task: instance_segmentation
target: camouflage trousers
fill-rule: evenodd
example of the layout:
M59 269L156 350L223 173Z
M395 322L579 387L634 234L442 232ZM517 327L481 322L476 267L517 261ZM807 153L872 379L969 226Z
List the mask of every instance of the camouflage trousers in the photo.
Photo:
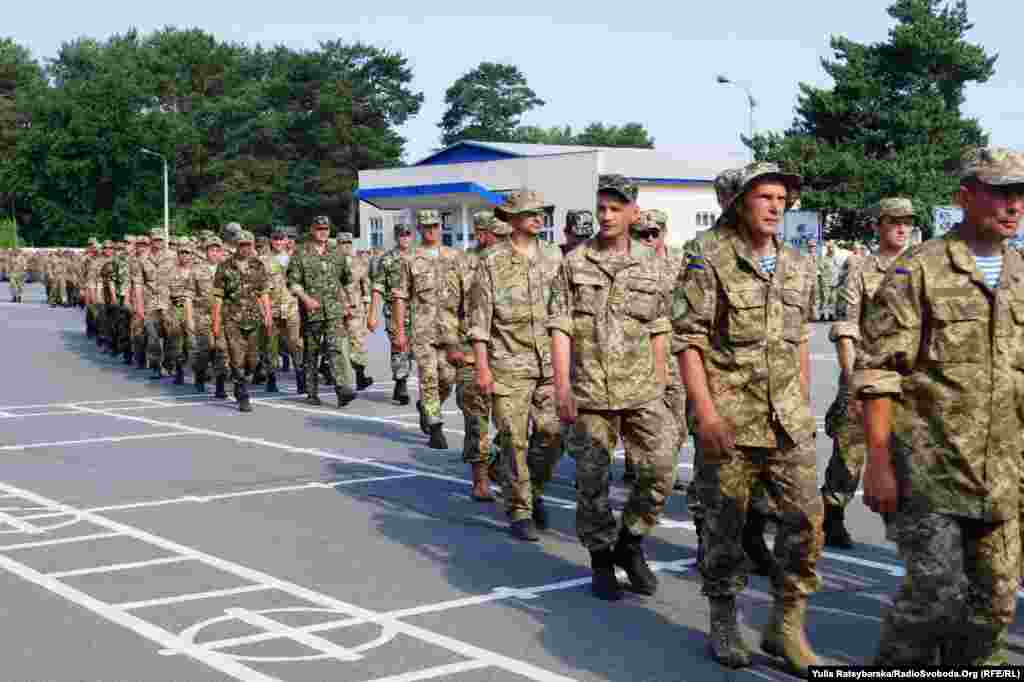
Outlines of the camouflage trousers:
M105 304L94 303L88 305L86 309L86 326L87 332L91 328L98 337L102 339L103 323L102 318L104 314Z
M428 343L414 343L412 348L419 374L419 387L420 401L428 423L433 425L442 423L441 406L450 396L455 380L455 369L447 360L445 348Z
M577 534L583 545L591 552L607 549L614 544L618 536L618 524L612 513L609 495L609 471L614 451L620 439L635 463L637 477L622 513L622 526L635 535L646 535L655 527L674 485L679 451L673 449L677 441L675 418L668 408L662 396L630 410L606 411L580 410L567 447L576 463L577 506L576 523Z
M66 280L57 277L47 279L47 303L53 305L62 305L67 302Z
M130 322L130 333L134 354L137 360L146 356L147 342L144 320L135 316L133 311Z
M844 508L855 498L867 456L866 437L862 422L858 420L845 419L837 426L833 441L833 450L825 472L825 479L821 491L825 504Z
M176 369L178 365L186 366L193 349L194 339L189 336L187 329L184 304L174 305L168 310L169 315L173 317L174 325L177 333L167 339L166 348L166 354L170 359L165 358L165 362L169 362L172 369Z
M826 282L823 278L819 277L817 283L817 300L819 317L827 314L834 315L837 298L837 287L832 286L831 282Z
M262 332L262 342L260 363L268 371L273 372L279 368L279 358L282 352L290 356L294 367L298 372L302 366L302 360L304 349L304 344L300 332L300 320L297 313L292 315L274 317L272 329Z
M360 305L355 310L353 316L346 320L346 328L350 343L350 355L352 364L366 367L368 364L368 355L366 347L366 339L368 332L366 325L366 313L365 306Z
M227 352L231 362L232 380L238 382L248 382L256 368L259 361L262 324L243 327L236 321L228 320L223 323L223 333L226 343Z
M347 387L354 390L355 379L351 361L349 341L344 321L307 321L304 326L305 373L309 395L317 395L319 382L319 369L321 362L321 357L325 357L332 371L336 387Z
M412 351L400 352L394 350L394 335L389 332L390 354L390 363L393 380L397 381L406 379L410 376L413 359ZM406 337L411 340L411 336Z
M472 464L489 462L489 429L491 417L491 398L481 393L476 382L475 364L463 364L457 371L457 381L456 396L457 404L464 416L464 429L463 462Z
M167 310L146 310L144 325L146 337L146 347L148 363L152 367L162 365L166 369L173 370L174 357L172 356L173 340L180 332L176 318L172 312Z
M781 571L773 586L777 598L788 599L807 596L819 589L822 582L815 569L823 548L823 504L817 487L816 456L813 437L796 444L788 442L778 448L757 448L739 447L720 456L704 451L698 481L698 495L705 506L704 535L704 556L700 568L703 579L703 594L712 598L734 596L743 590L748 580L748 567L742 543L742 533L756 483L761 482L775 503L775 519L778 525L774 553ZM780 444L789 440L780 434Z
M23 295L24 284L25 276L23 272L11 273L8 274L10 289L11 289L12 299Z
M195 335L191 344L192 352L191 357L192 371L196 377L209 377L212 364L212 377L224 377L228 376L227 351L227 343L223 333L220 337L214 338L212 332L212 321L210 313L194 312Z
M497 428L501 451L500 456L504 498L507 516L513 521L530 518L533 510L533 500L543 494L544 487L552 478L554 469L562 453L560 424L555 407L553 377L521 378L496 376L492 402L493 418Z
M105 337L109 342L112 349L120 353L130 349L131 345L130 329L132 312L129 307L119 304L106 304L105 309Z
M904 582L884 618L876 665L899 666L935 665L940 658L943 665L980 666L1006 664L1007 633L1016 613L1020 554L1020 527L1018 518L991 523L916 510L905 510L890 516L889 525L905 568Z

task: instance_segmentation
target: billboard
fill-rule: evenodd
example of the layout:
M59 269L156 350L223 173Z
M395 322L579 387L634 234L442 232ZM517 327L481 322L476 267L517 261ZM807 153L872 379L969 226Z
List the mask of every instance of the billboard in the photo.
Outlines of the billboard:
M950 231L954 226L963 220L963 209L957 206L936 206L933 210L933 238L940 238Z
M802 252L806 251L808 240L817 240L819 251L822 247L822 237L819 213L815 211L801 211L787 211L784 215L784 221L779 235L780 239L790 246Z

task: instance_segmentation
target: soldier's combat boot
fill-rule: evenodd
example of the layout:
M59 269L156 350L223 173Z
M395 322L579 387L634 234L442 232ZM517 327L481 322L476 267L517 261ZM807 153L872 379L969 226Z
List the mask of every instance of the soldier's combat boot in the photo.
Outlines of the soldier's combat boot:
M825 507L824 530L824 542L826 546L844 549L851 549L855 546L853 540L845 526L845 511L843 507L826 503Z
M235 392L239 406L239 411L245 413L253 411L247 385L244 381L235 383Z
M123 364L130 367L134 362L134 356L133 351L129 348L124 351L123 356Z
M373 378L365 374L365 366L353 363L353 367L356 375L356 386L357 390L364 390L373 384L374 382Z
M266 391L270 393L275 393L279 392L275 373L270 373L267 378L266 387Z
M290 364L291 366L290 357L288 354L282 354L281 357L282 361L282 365L281 367L282 371L286 373L290 371Z
M180 363L175 365L175 373L173 383L176 385L184 385L184 368Z
M297 368L295 377L296 381L296 392L299 394L306 394L306 381L305 372L302 368Z
M146 356L144 352L140 352L135 354L135 361L137 369L146 369Z
M395 402L401 405L406 405L410 403L410 398L407 387L407 379L396 379L392 398Z
M532 518L538 530L543 531L549 529L549 518L548 513L544 504L543 498L539 497L534 497L532 501Z
M197 393L206 393L206 374L204 370L194 371L194 388Z
M713 659L725 666L732 668L741 668L749 666L751 662L751 651L743 639L738 624L735 597L716 597L710 599L710 621L709 636L711 652Z
M267 381L267 374L265 369L262 363L259 363L253 373L252 380L252 384L261 384Z
M613 554L614 563L625 570L633 590L638 593L646 595L653 595L656 591L658 584L657 578L646 562L642 546L644 536L633 535L624 526L619 535Z
M755 574L771 578L777 574L778 566L772 553L768 548L764 538L764 533L768 518L753 508L749 508L742 536L742 546L753 566L753 570Z
M821 665L819 660L806 638L805 626L807 599L800 597L792 597L780 598L776 597L771 621L764 631L761 646L764 652L784 659L792 673L806 679L809 666Z
M334 385L334 379L332 375L332 369L326 358L323 358L319 368L323 385Z
M697 556L697 565L698 569L702 562L704 554L703 529L703 519L694 519L695 531L698 539Z
M490 489L487 471L487 464L483 462L472 463L472 472L473 488L471 494L472 499L479 502L491 502L495 499Z
M615 601L623 599L623 591L616 576L613 552L610 548L591 552L591 564L593 573L592 580L592 593L601 600Z
M425 435L429 435L430 431L430 425L428 421L428 418L425 412L421 401L417 401L416 405L419 413L419 422L421 430Z
M535 542L540 539L537 533L532 519L527 518L511 522L510 530L511 534L517 539L530 542Z
M625 460L625 471L623 477L623 482L635 482L637 477L634 465L630 457L627 456Z
M316 406L321 406L322 404L318 392L318 373L314 372L307 388L307 397L306 402L311 405Z
M335 391L338 401L338 409L343 408L357 398L357 393L350 388L352 387L336 387Z
M445 436L443 432L443 424L438 423L429 425L429 436L428 447L432 449L444 450L448 450L448 444Z
M226 386L225 387L226 381L224 376L217 376L215 382L215 392L214 397L217 399L227 399Z
M151 363L150 367L151 371L151 379L161 379L163 376L162 369L159 363Z

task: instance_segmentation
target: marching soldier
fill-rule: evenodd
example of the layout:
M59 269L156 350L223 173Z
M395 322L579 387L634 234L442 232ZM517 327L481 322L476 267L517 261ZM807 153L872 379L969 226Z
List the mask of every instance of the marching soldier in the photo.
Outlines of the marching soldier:
M184 385L184 368L191 354L195 331L193 302L192 269L193 248L191 242L181 240L177 252L178 261L169 279L170 308L168 309L175 331L172 337L173 341L168 344L168 354L172 357L174 374L173 384Z
M148 363L154 379L162 378L162 367L173 369L173 358L165 351L164 344L171 345L177 329L172 318L169 286L172 273L177 264L177 256L166 247L166 239L162 228L155 228L150 231L151 252L140 260L134 285L138 293L136 303L136 315L144 320Z
M355 374L357 390L364 390L373 384L373 378L367 375L368 356L366 348L367 324L366 308L372 302L372 285L370 281L369 268L364 258L353 253L353 236L351 232L343 231L338 234L338 247L350 270L352 282L347 286L349 303L352 307L352 314L346 321L347 334L350 340L351 360Z
M27 264L27 260L24 254L20 248L14 248L10 253L7 263L7 271L12 297L12 302L19 303L23 303L23 295L25 275Z
M413 230L406 225L396 224L394 229L396 246L379 258L373 276L373 284L372 299L367 320L367 329L372 332L377 331L377 311L383 299L383 312L389 342L392 376L395 383L392 399L400 405L407 405L410 401L407 385L407 381L411 370L412 354L408 349L401 351L396 348L397 330L394 325L392 293L400 278L402 257L410 252L413 242ZM411 314L405 316L405 335L407 339L412 339Z

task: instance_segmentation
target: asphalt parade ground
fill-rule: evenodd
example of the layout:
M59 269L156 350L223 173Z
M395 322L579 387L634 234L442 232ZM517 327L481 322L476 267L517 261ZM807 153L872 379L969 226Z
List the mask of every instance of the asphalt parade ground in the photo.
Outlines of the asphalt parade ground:
M45 307L41 285L27 285L24 305L13 305L5 282L0 287L0 621L4 681L199 682L208 680L377 682L645 681L793 678L762 653L748 670L730 672L711 661L706 648L707 608L694 567L696 540L682 495L671 498L663 522L646 545L661 580L658 594L609 604L590 596L588 556L575 537L573 461L565 457L546 495L553 525L538 544L511 539L501 506L471 501L468 469L461 461L462 420L451 398L444 407L450 451L431 451L419 429L415 407L393 405L383 332L370 338L371 372L378 382L342 411L328 386L323 407L306 406L286 375L277 394L254 391L254 412L241 415L234 404L159 380L103 354L85 337L82 310ZM819 568L825 584L809 608L809 638L820 656L835 664L869 664L877 646L881 611L899 584L903 569L877 518L857 498L848 511L848 524L859 545L852 551L827 550ZM812 341L813 404L819 423L817 446L820 478L832 447L820 424L834 393L837 371L825 324L817 324ZM772 606L768 580L755 577L741 599L744 634L755 648ZM1024 664L1024 631L1016 624L1011 639L1012 664ZM614 498L624 500L621 452L614 468ZM681 458L680 477L691 477L689 449Z

